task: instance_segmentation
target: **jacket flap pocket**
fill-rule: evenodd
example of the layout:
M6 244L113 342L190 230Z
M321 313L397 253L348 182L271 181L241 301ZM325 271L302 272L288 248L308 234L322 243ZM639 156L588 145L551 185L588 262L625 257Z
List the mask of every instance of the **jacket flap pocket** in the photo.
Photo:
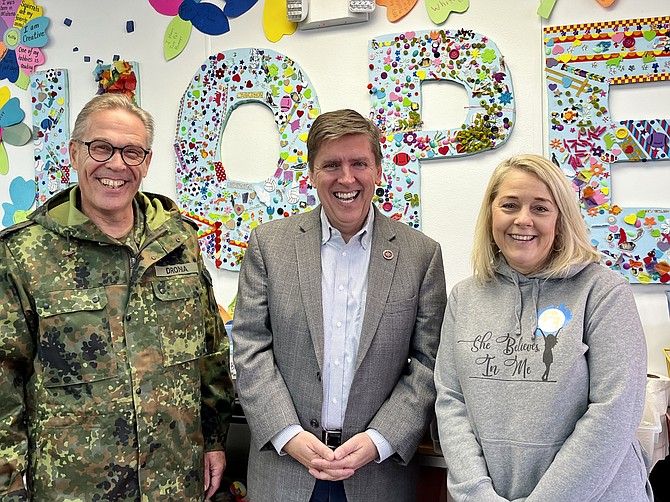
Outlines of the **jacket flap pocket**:
M48 292L35 297L36 309L39 316L43 318L61 314L82 311L95 311L104 309L107 303L107 297L104 287L100 287L81 290L63 290Z

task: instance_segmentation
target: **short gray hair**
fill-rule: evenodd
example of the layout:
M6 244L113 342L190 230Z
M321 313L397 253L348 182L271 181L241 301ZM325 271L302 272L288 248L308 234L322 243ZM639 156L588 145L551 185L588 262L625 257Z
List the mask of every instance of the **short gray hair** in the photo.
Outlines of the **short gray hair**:
M96 96L86 103L78 115L75 121L74 127L71 134L71 138L83 142L88 124L88 120L91 115L97 112L107 110L124 110L138 117L144 125L148 143L147 148L151 149L154 137L154 120L150 113L141 108L123 94L113 93L106 93Z

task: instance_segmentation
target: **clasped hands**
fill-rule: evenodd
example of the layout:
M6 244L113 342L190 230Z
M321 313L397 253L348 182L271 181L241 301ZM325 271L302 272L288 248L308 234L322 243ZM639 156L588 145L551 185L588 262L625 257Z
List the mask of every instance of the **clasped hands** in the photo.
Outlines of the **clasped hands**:
M344 480L352 476L361 467L378 458L378 450L368 434L360 433L355 435L333 451L312 434L304 430L287 442L283 449L288 454L306 467L311 475L318 479L332 481Z

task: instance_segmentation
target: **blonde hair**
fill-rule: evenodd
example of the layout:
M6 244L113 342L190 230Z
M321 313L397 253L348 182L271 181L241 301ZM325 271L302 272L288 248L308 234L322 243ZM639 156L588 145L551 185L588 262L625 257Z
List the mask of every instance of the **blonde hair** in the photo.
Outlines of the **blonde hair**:
M368 119L351 109L342 109L340 110L323 113L316 118L310 129L307 141L309 171L313 171L313 161L316 157L320 148L323 143L349 135L363 134L368 137L372 151L375 157L375 163L380 166L382 158L379 129Z
M151 149L154 136L154 119L149 113L138 106L125 95L116 93L105 93L94 97L86 103L76 118L74 126L70 137L75 140L82 141L86 132L89 117L96 112L107 110L124 110L138 117L144 125L146 131L147 143L146 148Z
M492 226L492 205L507 174L514 170L520 170L535 176L546 185L556 204L558 212L554 242L545 263L536 275L547 277L561 276L573 265L600 261L600 257L590 244L587 228L583 220L574 190L562 170L541 155L525 154L511 157L499 164L491 175L480 209L476 225L471 260L475 278L482 283L492 280L497 266L499 249L494 240Z

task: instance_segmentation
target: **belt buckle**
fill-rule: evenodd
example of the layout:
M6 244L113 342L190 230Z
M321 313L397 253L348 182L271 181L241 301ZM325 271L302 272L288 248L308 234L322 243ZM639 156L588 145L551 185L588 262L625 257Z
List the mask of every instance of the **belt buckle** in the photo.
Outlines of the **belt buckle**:
M341 441L342 431L340 430L330 430L322 429L322 442L331 449L335 449L341 445Z

